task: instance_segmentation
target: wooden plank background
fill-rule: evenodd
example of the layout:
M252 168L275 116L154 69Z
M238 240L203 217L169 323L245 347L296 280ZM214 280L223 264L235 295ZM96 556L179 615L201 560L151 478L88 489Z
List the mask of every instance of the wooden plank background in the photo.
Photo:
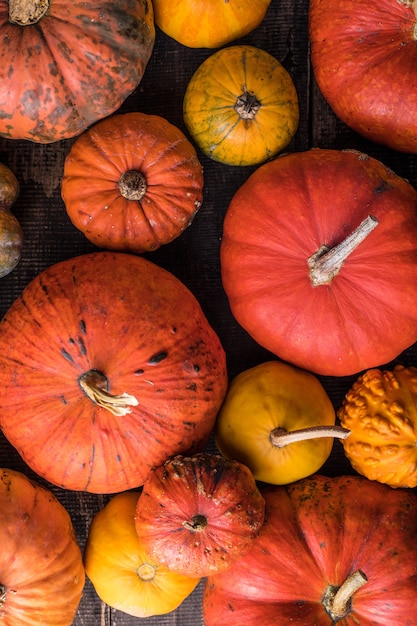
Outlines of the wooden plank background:
M255 168L238 168L215 163L199 153L205 175L204 203L191 227L172 243L146 257L169 270L187 285L199 300L208 319L218 334L227 353L229 374L231 378L240 371L268 359L271 355L257 345L234 321L221 285L219 261L219 245L224 215L232 195ZM95 248L70 224L59 192L64 162L73 140L44 145L0 139L0 160L14 171L21 185L21 194L13 210L24 230L25 240L21 262L13 272L0 280L0 315L4 314L32 278L45 268L61 260L91 251ZM261 26L245 38L233 43L246 43L262 48L279 59L292 76L298 92L301 113L299 129L288 151L301 151L312 147L355 148L379 159L417 187L417 159L413 156L406 156L368 142L351 131L336 118L322 97L314 81L309 60L308 29L308 0L273 0ZM182 102L185 89L194 71L213 51L204 49L192 50L178 44L157 30L155 49L141 84L122 106L119 112L138 111L160 115L186 132L182 117ZM112 609L100 602L88 580L74 625L79 626L131 626L142 623L151 626L198 626L202 624L201 603L204 580L178 610L166 616L138 619ZM37 478L26 466L4 438L0 434L0 466L22 471L49 487L71 514L79 542L83 549L92 517L107 501L108 497L60 490ZM336 409L355 378L320 377ZM322 470L327 476L352 472L339 443L335 442L331 457ZM406 365L416 364L417 347L413 346L396 360ZM216 450L211 440L207 450Z

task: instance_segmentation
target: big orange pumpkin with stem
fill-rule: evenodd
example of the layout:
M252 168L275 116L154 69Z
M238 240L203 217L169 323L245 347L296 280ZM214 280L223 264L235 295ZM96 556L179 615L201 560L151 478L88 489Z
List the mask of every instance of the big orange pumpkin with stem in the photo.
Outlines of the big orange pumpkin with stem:
M227 388L227 376L224 350L216 334L208 322L199 303L189 290L172 274L139 256L113 252L97 252L62 261L48 268L36 276L6 313L0 324L0 425L5 435L33 470L51 482L63 488L101 493L114 493L141 486L152 468L162 463L169 455L201 449L207 441Z

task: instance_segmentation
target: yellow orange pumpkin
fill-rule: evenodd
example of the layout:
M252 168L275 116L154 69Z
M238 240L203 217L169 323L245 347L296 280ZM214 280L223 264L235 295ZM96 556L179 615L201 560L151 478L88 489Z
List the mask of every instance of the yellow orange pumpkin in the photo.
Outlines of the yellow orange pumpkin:
M198 584L199 579L181 575L171 571L161 564L145 550L135 527L135 511L139 493L132 491L116 494L95 516L90 527L84 554L86 572L100 598L110 606L131 615L142 618L169 613L179 606Z
M200 149L213 160L232 165L242 166L258 164L276 155L290 143L298 127L299 117L298 97L292 78L278 60L262 49L246 45L235 45L218 51L209 57L197 68L186 89L183 105L184 120L192 137Z

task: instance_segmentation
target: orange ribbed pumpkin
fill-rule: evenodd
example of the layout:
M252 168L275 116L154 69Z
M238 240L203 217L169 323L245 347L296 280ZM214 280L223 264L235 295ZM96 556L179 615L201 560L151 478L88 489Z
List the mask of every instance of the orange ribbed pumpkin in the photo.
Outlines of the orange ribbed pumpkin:
M123 253L97 252L66 260L47 268L31 282L5 315L0 324L0 425L5 435L31 468L52 483L65 488L101 493L119 492L142 485L151 468L162 463L170 455L196 449L206 443L227 387L225 354L217 336L209 324L198 302L188 289L173 275L143 258Z

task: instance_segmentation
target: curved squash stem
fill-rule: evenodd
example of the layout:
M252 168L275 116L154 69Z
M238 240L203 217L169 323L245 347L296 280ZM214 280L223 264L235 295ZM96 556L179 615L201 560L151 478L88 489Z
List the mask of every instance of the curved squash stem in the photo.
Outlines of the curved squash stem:
M88 397L96 404L106 409L116 416L123 416L131 412L131 406L137 406L139 403L135 396L125 393L118 395L112 395L104 389L102 387L104 377L99 372L91 371L80 377L79 382L81 388Z
M49 0L9 0L9 22L23 26L32 25L37 23L42 19L49 9Z
M378 225L378 221L374 216L370 215L364 219L356 229L341 242L333 248L328 248L325 244L308 259L308 265L310 269L310 277L312 285L315 286L330 284L334 278L340 271L345 261L348 257L358 246L374 229Z
M366 576L361 570L357 570L348 577L339 588L334 596L329 609L333 619L344 618L349 611L349 607L352 597L356 591L369 581Z
M293 443L313 439L325 437L331 437L341 439L345 439L349 436L351 431L340 426L315 426L313 427L291 431L286 431L285 429L277 428L270 432L270 437L271 443L278 448L282 448Z

